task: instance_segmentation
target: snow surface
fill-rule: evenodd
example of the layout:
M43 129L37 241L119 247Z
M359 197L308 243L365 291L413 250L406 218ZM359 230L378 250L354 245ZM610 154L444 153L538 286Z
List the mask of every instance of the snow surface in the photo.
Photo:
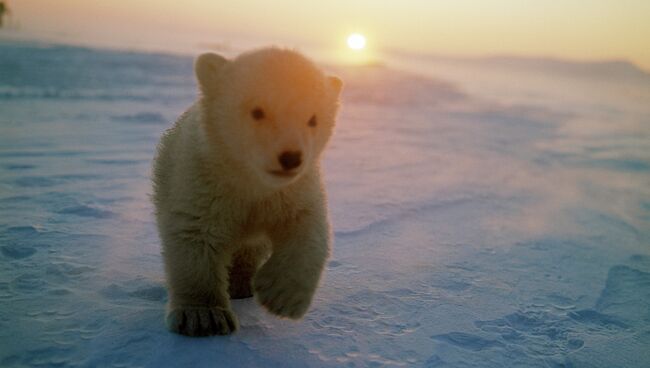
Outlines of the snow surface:
M0 367L44 366L51 367L200 367L372 367L395 366L446 367L650 367L650 83L645 73L633 78L617 78L617 68L630 68L613 63L582 73L564 72L581 66L546 68L503 61L403 60L408 72L382 67L331 67L347 82L337 131L324 160L335 237L333 254L309 315L299 322L276 319L249 299L233 302L242 330L228 337L189 338L169 333L162 324L166 292L151 204L150 165L159 135L196 98L190 57L5 42L0 44Z

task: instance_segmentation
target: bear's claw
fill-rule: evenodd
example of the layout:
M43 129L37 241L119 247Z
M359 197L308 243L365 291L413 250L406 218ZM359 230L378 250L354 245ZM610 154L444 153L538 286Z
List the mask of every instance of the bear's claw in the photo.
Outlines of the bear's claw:
M167 313L166 320L167 325L170 330L176 333L188 336L197 336L228 335L238 329L238 323L236 318L232 311L219 307L187 306L189 307L177 307L172 309Z

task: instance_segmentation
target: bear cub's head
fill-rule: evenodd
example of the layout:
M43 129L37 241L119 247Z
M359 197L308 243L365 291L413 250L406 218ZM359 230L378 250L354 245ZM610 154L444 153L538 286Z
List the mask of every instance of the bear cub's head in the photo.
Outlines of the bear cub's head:
M202 94L201 103L204 115L203 124L208 141L219 155L225 155L240 168L243 175L249 175L250 179L271 187L280 187L294 181L317 164L320 156L333 131L342 83L337 77L324 75L312 62L295 51L273 48L268 48L245 53L233 60L211 53L203 54L196 60L195 71Z

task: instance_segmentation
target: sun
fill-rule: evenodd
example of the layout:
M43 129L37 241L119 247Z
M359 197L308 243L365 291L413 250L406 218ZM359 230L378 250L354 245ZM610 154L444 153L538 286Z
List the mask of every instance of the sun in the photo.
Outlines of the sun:
M350 49L357 50L361 50L365 48L366 44L366 38L362 35L358 33L353 33L348 36L347 40L347 44Z

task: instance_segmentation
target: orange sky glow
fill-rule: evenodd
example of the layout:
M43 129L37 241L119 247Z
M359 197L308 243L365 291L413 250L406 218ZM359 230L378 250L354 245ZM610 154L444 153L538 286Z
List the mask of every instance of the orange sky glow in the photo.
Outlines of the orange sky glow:
M17 32L29 33L45 39L62 39L90 44L120 46L164 45L188 49L205 44L237 45L248 42L254 45L272 44L313 47L332 50L345 46L346 37L355 31L366 36L368 52L390 49L437 54L478 56L499 54L564 58L582 60L627 59L650 71L650 1L636 0L583 0L549 1L494 0L488 1L450 0L421 1L357 0L331 0L326 2L277 0L273 1L233 1L228 3L203 0L140 0L136 1L122 0L103 1L83 0L15 0L6 2L12 10L10 24Z

